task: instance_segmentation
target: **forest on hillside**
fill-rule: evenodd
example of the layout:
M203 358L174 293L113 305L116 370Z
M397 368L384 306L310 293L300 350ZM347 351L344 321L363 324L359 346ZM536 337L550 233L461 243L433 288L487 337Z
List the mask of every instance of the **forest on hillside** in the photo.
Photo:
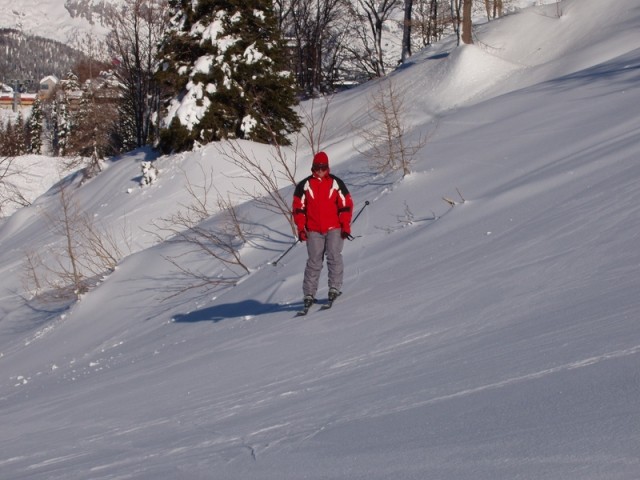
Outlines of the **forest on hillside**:
M41 79L49 75L55 75L61 79L76 64L82 59L83 55L74 48L59 42L41 37L27 35L17 30L11 29L0 29L0 82L16 87L16 82L24 91L35 92Z

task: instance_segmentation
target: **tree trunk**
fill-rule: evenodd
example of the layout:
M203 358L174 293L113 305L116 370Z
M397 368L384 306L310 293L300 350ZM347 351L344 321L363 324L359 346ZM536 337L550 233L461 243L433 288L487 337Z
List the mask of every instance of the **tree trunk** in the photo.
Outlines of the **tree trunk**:
M412 18L413 0L405 0L404 9L403 36L402 44L401 63L405 63L406 59L412 55L411 47L411 36Z
M465 44L473 44L472 33L472 8L473 0L464 0L463 4L462 27L462 42Z

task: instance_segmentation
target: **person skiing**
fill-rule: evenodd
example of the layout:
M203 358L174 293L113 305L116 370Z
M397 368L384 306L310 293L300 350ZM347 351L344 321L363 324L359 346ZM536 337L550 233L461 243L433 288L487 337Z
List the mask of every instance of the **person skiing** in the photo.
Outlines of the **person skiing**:
M293 198L293 218L298 231L298 239L307 244L308 258L304 272L303 291L303 298L305 313L314 302L325 254L327 258L329 292L327 297L331 303L341 294L344 268L342 254L344 239L351 238L351 224L353 205L353 200L344 182L330 172L328 155L322 151L314 155L311 169L312 174L297 184Z

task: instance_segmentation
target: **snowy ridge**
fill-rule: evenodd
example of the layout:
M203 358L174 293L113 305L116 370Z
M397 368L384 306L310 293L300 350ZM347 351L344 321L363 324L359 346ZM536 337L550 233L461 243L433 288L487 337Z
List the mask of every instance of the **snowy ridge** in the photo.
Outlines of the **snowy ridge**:
M242 250L251 271L237 287L169 296L180 276L163 257L185 253L181 245L156 242L150 224L187 203L184 175L200 180L203 165L229 190L252 184L222 158L216 146L153 161L160 173L155 183L139 188L140 163L152 157L142 150L111 162L103 173L77 189L78 202L109 225L132 225L132 254L75 305L25 304L20 286L25 246L45 252L58 242L38 212L55 206L55 197L50 191L0 223L0 464L3 479L58 480L114 479L398 480L569 480L636 479L639 469L638 373L640 326L639 276L640 192L639 134L640 10L636 1L567 0L560 3L562 16L554 17L557 5L537 6L481 27L477 45L458 49L446 42L412 58L412 64L391 75L407 96L413 138L430 134L408 177L374 176L353 145L367 96L378 87L372 83L338 95L330 105L325 146L333 172L347 182L358 208L371 201L352 229L357 239L345 245L346 276L343 295L331 310L297 320L306 250L299 245L277 266L268 265L294 241L285 221L250 204L240 205L243 216L269 231L258 247ZM213 277L227 273L208 259L193 255L188 261ZM261 159L270 156L267 147L242 143ZM453 208L441 200L443 195L458 202ZM298 177L308 174L302 159Z

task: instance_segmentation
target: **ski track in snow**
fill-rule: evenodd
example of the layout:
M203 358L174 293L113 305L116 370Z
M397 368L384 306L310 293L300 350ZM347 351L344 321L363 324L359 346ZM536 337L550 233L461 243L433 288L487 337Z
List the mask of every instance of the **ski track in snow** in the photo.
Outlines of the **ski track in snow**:
M421 403L412 405L417 406L433 404L460 397L463 397L490 390L502 388L526 381L535 380L551 375L565 371L588 367L608 360L630 356L640 353L640 345L638 345L627 349L619 350L588 358L583 360L573 362L540 371L507 379L502 381L473 388L460 391L455 393L433 398Z

